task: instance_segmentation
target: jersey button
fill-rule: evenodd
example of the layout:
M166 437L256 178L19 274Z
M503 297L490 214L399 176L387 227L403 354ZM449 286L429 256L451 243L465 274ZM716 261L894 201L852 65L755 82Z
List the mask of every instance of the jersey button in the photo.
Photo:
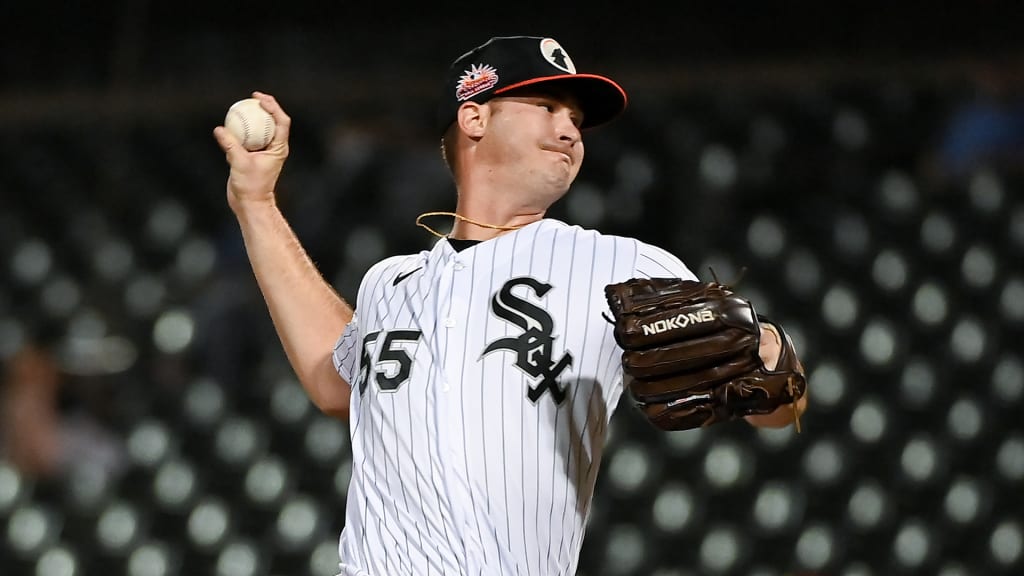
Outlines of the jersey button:
M456 322L454 318L449 317L444 320L444 325L449 328L452 328L456 326Z
M453 266L454 270L459 271L464 269L465 265L461 262L456 261Z

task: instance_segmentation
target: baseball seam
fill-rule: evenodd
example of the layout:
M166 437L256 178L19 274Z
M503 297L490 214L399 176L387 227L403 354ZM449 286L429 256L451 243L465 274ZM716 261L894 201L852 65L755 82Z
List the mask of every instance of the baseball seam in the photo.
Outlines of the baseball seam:
M263 147L266 147L270 142L272 138L271 133L274 128L273 119L268 116L264 122L264 136L262 142L265 143Z
M242 142L242 146L248 150L249 148L248 144L251 132L249 124L244 114L239 113L241 112L236 112L242 124L244 136Z

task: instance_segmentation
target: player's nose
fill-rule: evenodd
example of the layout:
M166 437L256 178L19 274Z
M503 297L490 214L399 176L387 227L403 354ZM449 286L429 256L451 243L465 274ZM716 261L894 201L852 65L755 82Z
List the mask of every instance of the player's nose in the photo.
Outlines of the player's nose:
M581 140L581 133L579 128L574 121L570 114L566 113L564 114L559 114L557 124L558 137L560 141L567 142L570 146L575 144Z

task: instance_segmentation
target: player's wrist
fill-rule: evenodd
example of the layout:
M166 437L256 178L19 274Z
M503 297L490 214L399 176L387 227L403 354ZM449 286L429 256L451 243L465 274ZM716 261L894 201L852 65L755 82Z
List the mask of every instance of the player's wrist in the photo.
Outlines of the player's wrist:
M281 212L276 200L276 196L272 193L258 195L250 194L239 194L229 192L228 197L229 206L235 215L240 220L258 218L262 215L275 214Z

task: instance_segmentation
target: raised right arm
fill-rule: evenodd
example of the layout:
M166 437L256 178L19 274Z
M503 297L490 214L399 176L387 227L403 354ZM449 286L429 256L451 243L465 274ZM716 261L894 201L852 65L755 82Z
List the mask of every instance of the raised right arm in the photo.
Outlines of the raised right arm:
M333 346L353 315L353 310L324 279L304 250L276 203L275 187L288 154L290 119L272 96L255 91L253 95L273 117L276 125L274 139L266 150L255 152L246 151L234 136L222 126L214 128L214 136L226 155L230 170L227 185L227 200L238 221L251 266L286 354L299 380L312 401L322 412L347 420L349 410L350 386L335 370L332 360Z

